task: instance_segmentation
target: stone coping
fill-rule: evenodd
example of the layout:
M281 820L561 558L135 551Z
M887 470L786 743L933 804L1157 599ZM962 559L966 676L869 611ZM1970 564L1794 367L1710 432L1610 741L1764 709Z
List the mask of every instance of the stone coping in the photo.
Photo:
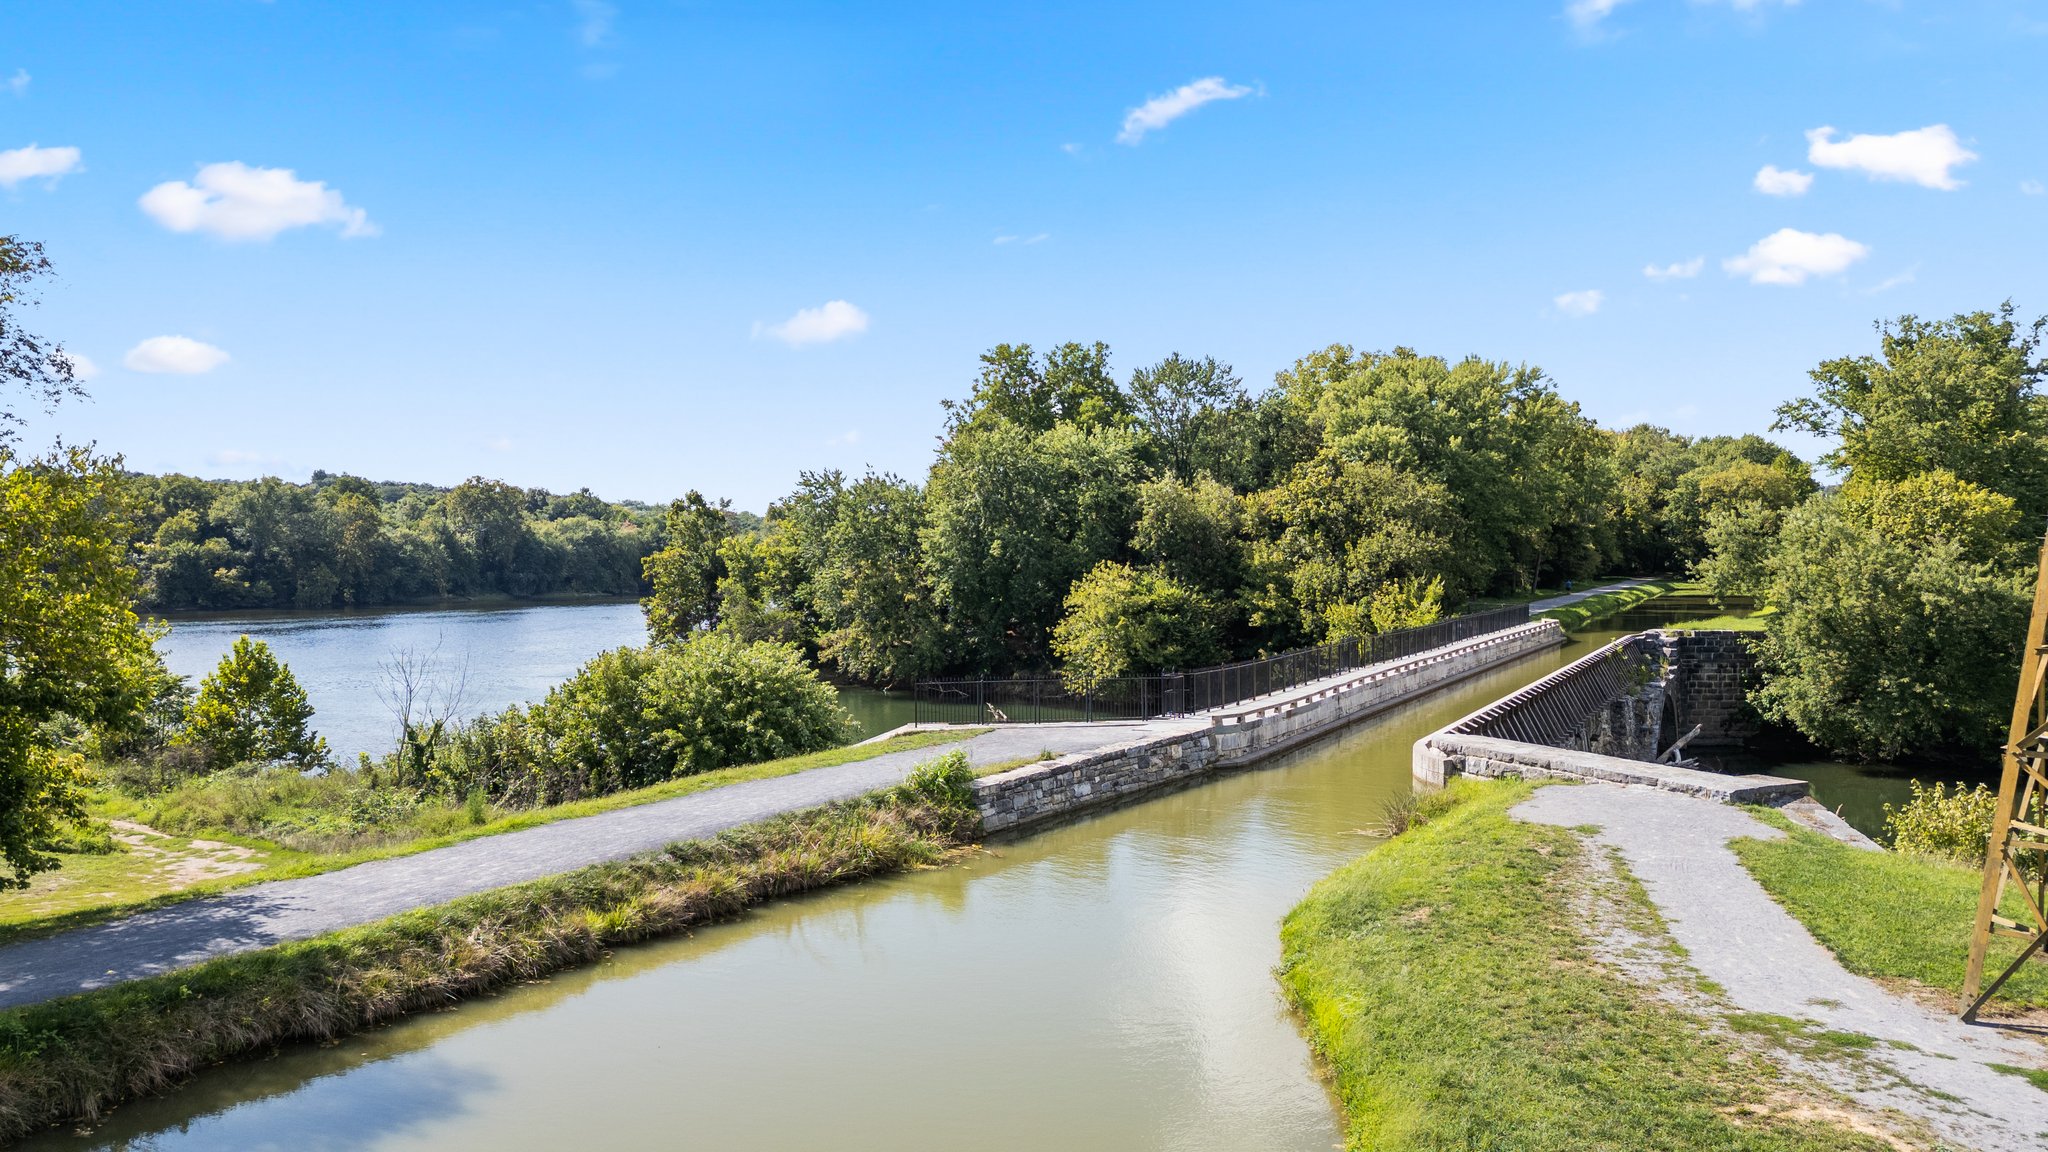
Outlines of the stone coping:
M1562 626L1554 619L1542 619L1524 625L1448 644L1397 660L1384 662L1335 674L1285 691L1248 707L1237 705L1204 713L1212 726L1240 724L1286 712L1296 707L1354 690L1374 682L1401 676L1420 668L1488 648L1521 641L1536 634L1553 631L1559 644L1566 640Z
M1428 782L1439 783L1454 770L1474 776L1578 779L1643 786L1734 804L1783 805L1807 796L1810 788L1806 781L1762 775L1731 775L1456 732L1446 729L1423 738L1415 747L1416 774Z

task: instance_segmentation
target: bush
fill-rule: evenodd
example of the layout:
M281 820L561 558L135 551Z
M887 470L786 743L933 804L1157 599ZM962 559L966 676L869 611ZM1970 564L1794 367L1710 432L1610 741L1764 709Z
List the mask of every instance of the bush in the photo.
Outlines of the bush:
M1203 667L1222 658L1220 608L1211 598L1161 572L1105 560L1073 584L1065 600L1066 614L1053 632L1052 649L1064 662L1061 677L1070 691L1085 692L1107 679L1130 674Z
M1980 784L1968 789L1958 786L1952 794L1942 782L1926 788L1917 780L1911 782L1912 798L1902 806L1885 805L1885 825L1890 831L1895 852L1935 857L1980 866L1984 861L1998 794Z
M793 645L744 641L719 633L697 633L681 643L603 653L535 706L513 708L460 729L440 751L427 781L428 790L460 800L476 789L499 804L520 807L553 804L646 786L731 765L766 761L836 746L848 737L852 719L838 706L837 697Z
M938 806L972 810L974 806L974 772L964 751L957 749L914 766L903 787L910 796Z

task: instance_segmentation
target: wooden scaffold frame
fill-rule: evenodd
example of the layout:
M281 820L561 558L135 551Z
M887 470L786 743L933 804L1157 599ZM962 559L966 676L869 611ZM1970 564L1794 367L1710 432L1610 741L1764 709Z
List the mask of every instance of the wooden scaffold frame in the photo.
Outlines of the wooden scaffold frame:
M2048 539L2044 539L2034 599L2007 746L2003 754L1999 793L1987 847L1982 888L1971 941L1963 993L1963 1019L1972 1021L1989 998L2030 959L2048 959L2048 872ZM1980 992L1989 946L1995 936L2024 941L2019 956ZM2009 885L2023 896L2027 920L2017 920L1998 912Z

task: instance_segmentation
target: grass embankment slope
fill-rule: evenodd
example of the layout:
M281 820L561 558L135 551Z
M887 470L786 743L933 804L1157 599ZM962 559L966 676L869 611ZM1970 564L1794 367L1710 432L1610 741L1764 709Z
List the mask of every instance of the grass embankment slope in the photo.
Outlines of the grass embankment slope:
M1608 616L1670 592L1703 590L1698 585L1674 578L1664 578L1593 596L1575 603L1534 613L1533 619L1557 619L1568 632L1580 631Z
M979 829L965 757L949 756L919 769L905 785L864 798L798 813L641 856L498 890L319 938L211 961L177 973L0 1013L0 1143L54 1122L93 1117L125 1097L161 1090L198 1068L293 1040L335 1038L401 1015L598 958L606 949L731 915L764 900L865 877L942 863L969 842Z
M967 740L987 729L910 733L889 739L691 775L639 789L537 809L485 809L483 822L473 824L462 803L451 802L419 810L354 842L339 838L331 851L308 851L263 834L280 825L307 823L306 817L332 801L317 779L215 777L192 781L160 796L140 798L103 791L94 801L94 816L146 825L154 835L128 834L128 850L105 855L61 854L62 868L36 877L25 891L0 893L0 944L78 927L258 882L318 874L378 859L407 855L478 838L693 794L705 790ZM220 876L199 865L204 859L225 862L230 853L209 844L246 851L257 867Z
M1307 1018L1313 1043L1333 1072L1347 1117L1350 1148L1375 1150L1505 1148L1536 1152L1593 1148L1779 1150L1887 1148L1876 1138L1801 1117L1772 1062L1605 965L1585 935L1586 916L1571 894L1589 882L1586 844L1570 830L1515 822L1507 810L1531 790L1527 783L1459 781L1446 795L1450 807L1323 880L1284 922L1282 981ZM1654 911L1632 881L1609 883L1628 920L1661 937Z
M1780 840L1741 839L1732 843L1735 852L1758 882L1852 972L1893 984L1947 1006L1959 1003L1982 874L1978 869L1925 857L1852 849L1762 808L1755 815L1788 833ZM1987 1017L2000 1011L2048 1009L2048 964L2031 963L2015 974L1986 1009ZM2011 962L2018 950L2013 941L1994 940L1987 969L1987 980ZM2007 914L2025 920L2018 893L2008 893Z

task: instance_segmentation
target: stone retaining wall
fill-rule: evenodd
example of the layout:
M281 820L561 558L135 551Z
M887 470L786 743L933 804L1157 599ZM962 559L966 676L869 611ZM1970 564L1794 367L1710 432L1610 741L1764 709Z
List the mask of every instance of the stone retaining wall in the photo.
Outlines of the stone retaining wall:
M1663 735L1666 742L1684 736L1696 723L1703 731L1692 742L1694 746L1737 745L1759 733L1761 720L1747 700L1747 691L1755 677L1755 663L1744 632L1721 631L1663 630L1651 634L1659 639L1666 666L1672 670L1678 731Z
M1557 778L1643 785L1730 803L1780 805L1808 795L1807 782L1761 775L1737 776L1563 748L1443 731L1418 740L1413 753L1413 775L1417 785L1441 787L1450 776L1460 774L1484 777Z
M1003 831L1080 812L1211 771L1237 768L1324 736L1349 724L1499 665L1564 643L1562 626L1546 619L1518 628L1446 646L1403 660L1335 676L1260 703L1207 714L1207 726L1021 767L976 781L977 802L986 831Z

